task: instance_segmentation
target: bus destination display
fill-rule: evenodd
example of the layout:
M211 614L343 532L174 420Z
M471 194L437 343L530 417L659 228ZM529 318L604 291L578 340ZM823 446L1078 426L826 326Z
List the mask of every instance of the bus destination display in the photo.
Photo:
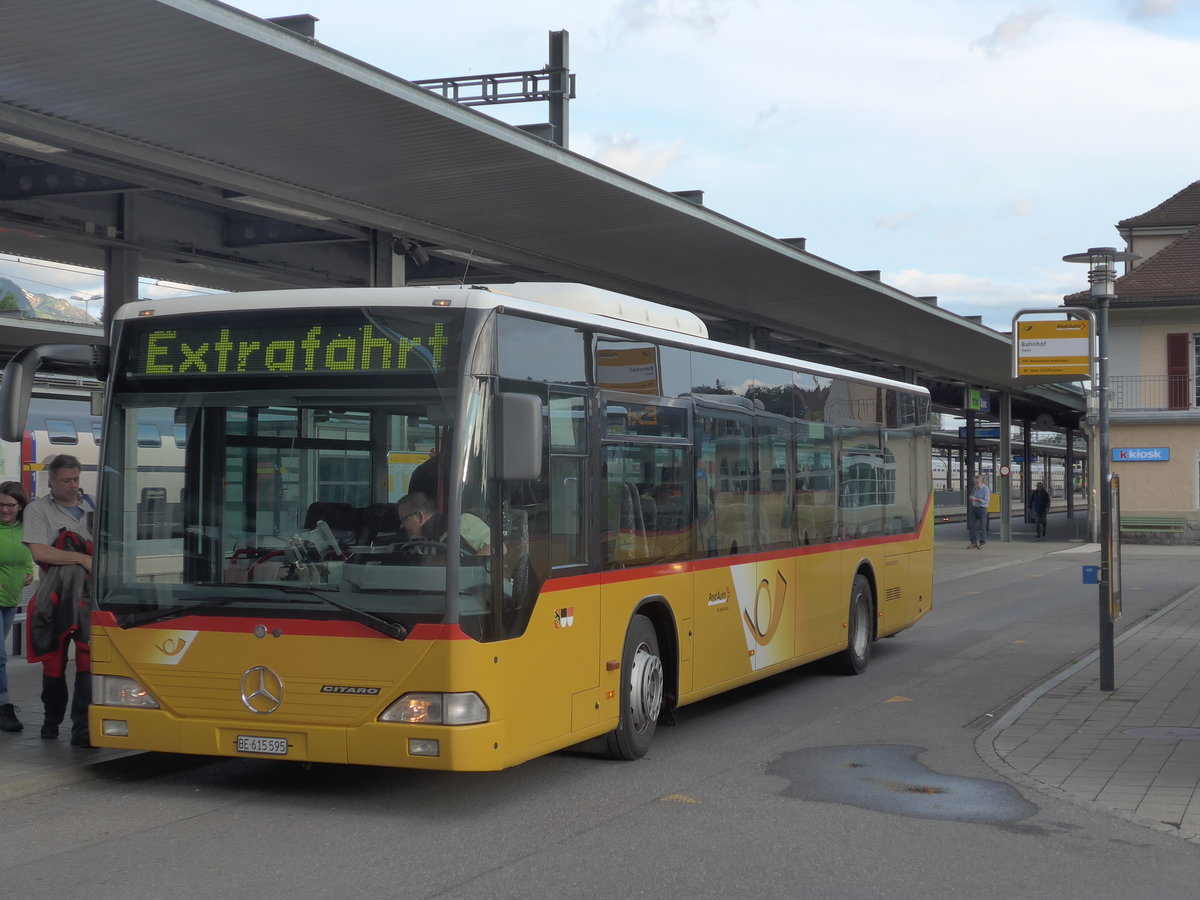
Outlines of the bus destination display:
M450 338L444 322L406 323L408 334L402 335L361 320L353 324L307 323L298 325L283 323L217 326L207 324L203 326L166 324L142 331L133 346L130 374L136 377L207 375L338 374L441 372Z

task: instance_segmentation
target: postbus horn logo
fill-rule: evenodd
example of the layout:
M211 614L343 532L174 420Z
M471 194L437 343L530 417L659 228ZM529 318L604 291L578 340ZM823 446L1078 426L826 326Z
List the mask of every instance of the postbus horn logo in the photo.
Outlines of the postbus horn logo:
M776 572L776 596L772 597L771 589L768 579L764 578L759 582L755 597L753 619L749 611L743 610L743 614L756 643L763 647L769 645L778 629L781 619L786 595L787 581L780 571ZM764 617L767 623L764 629L762 624Z

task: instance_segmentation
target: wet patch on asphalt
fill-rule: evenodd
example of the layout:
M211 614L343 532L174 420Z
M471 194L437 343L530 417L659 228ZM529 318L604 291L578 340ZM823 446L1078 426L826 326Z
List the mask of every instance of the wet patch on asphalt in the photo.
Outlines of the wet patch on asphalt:
M800 749L784 755L767 766L767 773L787 779L791 783L782 792L784 796L847 805L910 817L991 823L1016 822L1033 815L1038 809L1012 787L1001 782L935 773L916 759L922 748L903 745L857 745Z

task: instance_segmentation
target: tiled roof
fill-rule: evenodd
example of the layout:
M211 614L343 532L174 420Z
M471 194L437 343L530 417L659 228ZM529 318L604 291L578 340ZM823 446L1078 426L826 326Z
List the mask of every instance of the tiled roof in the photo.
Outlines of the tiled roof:
M1156 253L1131 272L1118 278L1115 282L1116 303L1128 302L1200 300L1200 226ZM1198 214L1196 222L1200 222L1200 181L1186 189L1192 192ZM1066 296L1065 301L1086 303L1091 300L1087 290ZM1183 195L1185 191L1163 204L1160 209Z
M1123 228L1188 225L1193 226L1200 225L1200 180L1191 184L1147 212L1118 222L1116 227Z

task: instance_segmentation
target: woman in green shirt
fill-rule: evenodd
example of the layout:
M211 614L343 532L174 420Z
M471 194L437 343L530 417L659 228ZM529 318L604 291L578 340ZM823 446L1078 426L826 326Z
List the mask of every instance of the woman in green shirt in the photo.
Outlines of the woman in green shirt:
M18 732L24 729L17 717L8 693L7 674L7 640L20 603L22 591L33 579L33 561L28 547L23 543L22 514L30 499L20 482L9 481L0 483L0 732Z

